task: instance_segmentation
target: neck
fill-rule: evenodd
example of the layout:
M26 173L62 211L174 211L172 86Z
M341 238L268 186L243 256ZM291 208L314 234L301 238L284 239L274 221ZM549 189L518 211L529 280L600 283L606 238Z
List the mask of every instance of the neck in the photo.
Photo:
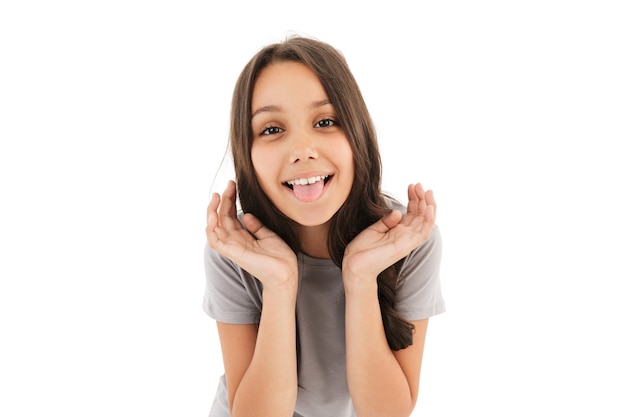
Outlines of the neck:
M324 224L317 226L299 226L297 231L300 242L301 250L306 255L317 258L330 259L330 254L327 246L328 224Z

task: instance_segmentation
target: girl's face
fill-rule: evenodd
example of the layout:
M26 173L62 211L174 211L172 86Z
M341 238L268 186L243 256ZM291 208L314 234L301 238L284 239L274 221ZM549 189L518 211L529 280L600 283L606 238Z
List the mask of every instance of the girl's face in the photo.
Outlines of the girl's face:
M297 223L304 226L315 226L324 224L333 216L346 200L350 192L354 178L353 156L350 144L337 120L335 110L315 73L303 64L295 62L277 62L263 69L256 80L252 97L252 128L253 140L251 150L252 163L261 187L272 203L284 214Z

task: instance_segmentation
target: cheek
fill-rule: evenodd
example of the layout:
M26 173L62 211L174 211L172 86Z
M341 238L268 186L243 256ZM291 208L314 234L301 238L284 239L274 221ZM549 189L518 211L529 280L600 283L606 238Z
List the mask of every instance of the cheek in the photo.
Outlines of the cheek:
M342 161L344 161L343 166L343 170L348 173L351 180L353 181L354 175L354 157L353 153L349 144L346 139L345 145L340 148L339 154Z
M273 161L272 157L272 153L267 151L264 146L255 146L253 143L251 150L251 159L254 171L261 186L265 189L265 182L269 180L269 178L272 174L273 169L271 168L277 166Z
M258 146L253 143L251 147L251 161L255 172L260 171L258 170L263 168L262 167L264 159L264 154L262 151L261 147Z

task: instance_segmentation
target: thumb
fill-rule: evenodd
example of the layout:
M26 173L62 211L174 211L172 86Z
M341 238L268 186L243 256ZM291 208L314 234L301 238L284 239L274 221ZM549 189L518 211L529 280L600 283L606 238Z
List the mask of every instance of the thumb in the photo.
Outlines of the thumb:
M252 214L246 213L243 217L243 222L247 230L257 239L263 239L263 238L273 234L273 233L262 224L261 221Z
M398 210L392 210L385 214L378 223L385 228L375 228L380 232L384 233L392 229L399 224L402 219L402 213Z

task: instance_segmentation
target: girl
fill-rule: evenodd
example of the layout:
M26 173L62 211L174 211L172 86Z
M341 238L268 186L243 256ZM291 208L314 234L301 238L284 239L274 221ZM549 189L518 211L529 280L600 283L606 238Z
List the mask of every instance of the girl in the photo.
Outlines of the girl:
M428 318L444 311L438 275L442 243L435 222L435 203L432 191L425 192L420 184L409 186L407 208L381 193L381 162L374 128L359 89L342 55L325 43L297 36L263 49L245 67L236 84L232 105L230 140L237 182L230 182L222 196L213 194L207 212L205 264L207 283L203 309L217 321L225 370L209 416L262 416L279 417L410 416L418 396L421 363ZM244 213L236 213L237 195Z

